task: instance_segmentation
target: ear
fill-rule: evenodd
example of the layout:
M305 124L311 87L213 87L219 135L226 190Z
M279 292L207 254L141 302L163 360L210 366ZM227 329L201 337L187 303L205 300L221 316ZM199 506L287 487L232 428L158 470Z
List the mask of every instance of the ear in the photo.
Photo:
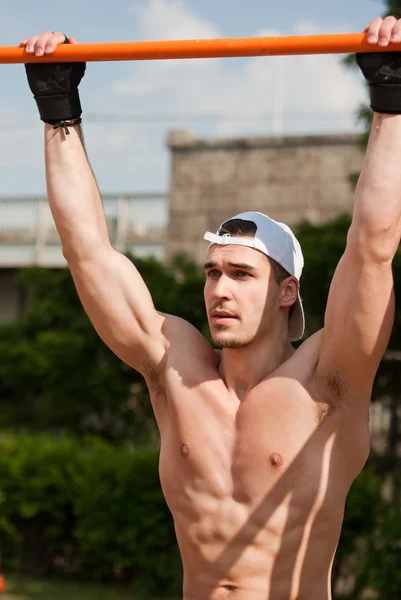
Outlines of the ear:
M294 277L288 277L282 284L281 297L281 301L280 306L284 307L288 307L292 305L296 302L298 294L299 288L299 281Z

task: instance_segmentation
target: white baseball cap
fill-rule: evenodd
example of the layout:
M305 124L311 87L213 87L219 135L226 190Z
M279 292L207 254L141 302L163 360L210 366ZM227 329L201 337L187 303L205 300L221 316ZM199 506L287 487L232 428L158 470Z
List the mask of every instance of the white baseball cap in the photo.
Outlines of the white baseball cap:
M301 246L292 231L287 225L276 221L259 212L245 212L236 215L222 223L215 234L210 232L205 232L204 239L214 244L226 245L232 244L245 246L259 250L277 262L291 275L300 280L304 264L304 260ZM227 234L220 235L220 231L224 223L234 219L240 219L253 222L256 227L256 233L252 239L244 237L234 236ZM296 341L301 339L304 333L305 325L305 320L301 297L299 293L289 323L289 331L290 341Z

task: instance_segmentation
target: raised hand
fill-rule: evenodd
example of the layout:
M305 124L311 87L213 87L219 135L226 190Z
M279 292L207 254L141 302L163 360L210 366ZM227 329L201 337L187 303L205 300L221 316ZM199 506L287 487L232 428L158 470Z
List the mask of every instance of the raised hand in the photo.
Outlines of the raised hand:
M57 47L58 46L65 43L76 44L77 42L73 36L67 40L65 34L58 32L55 33L46 29L39 35L37 35L27 38L20 42L20 47L24 47L28 54L34 54L37 56L49 55L53 54Z
M384 47L388 46L390 42L393 43L397 43L401 42L401 19L391 16L384 19L376 18L364 29L367 34L369 43L378 45Z
M392 114L401 114L401 20L394 17L388 17L384 19L376 18L365 29L369 43L384 48L391 43L400 44L400 51L388 52L357 53L356 57L357 62L370 87L371 108L377 113Z
M81 121L82 110L79 97L78 86L85 72L86 66L85 62L57 62L57 56L54 63L41 62L25 64L28 82L37 104L41 119L46 123L53 125L55 129L62 127L67 135L69 132L68 126L78 125ZM33 54L38 57L52 55L58 46L65 43L74 44L78 43L75 38L68 39L65 34L59 32L54 33L46 29L43 33L23 40L19 46L25 48L27 54Z

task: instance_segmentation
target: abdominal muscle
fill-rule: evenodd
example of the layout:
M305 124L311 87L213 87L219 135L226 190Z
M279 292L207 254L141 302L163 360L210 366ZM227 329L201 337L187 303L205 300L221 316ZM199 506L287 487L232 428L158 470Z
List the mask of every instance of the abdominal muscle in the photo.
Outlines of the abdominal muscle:
M251 514L257 512L257 507L242 505L229 498L213 501L209 498L202 498L198 509L192 504L192 519L189 515L189 511L175 512L175 523L177 538L183 558L184 574L184 600L221 600L231 598L238 600L293 600L303 598L325 600L328 596L328 583L332 558L336 544L330 543L326 536L326 527L322 527L320 542L315 539L314 552L318 557L312 586L307 585L308 590L301 591L301 569L305 552L303 509L292 505L289 495L275 510L269 521L263 525ZM199 516L199 520L193 520L195 510ZM300 517L297 523L296 513Z

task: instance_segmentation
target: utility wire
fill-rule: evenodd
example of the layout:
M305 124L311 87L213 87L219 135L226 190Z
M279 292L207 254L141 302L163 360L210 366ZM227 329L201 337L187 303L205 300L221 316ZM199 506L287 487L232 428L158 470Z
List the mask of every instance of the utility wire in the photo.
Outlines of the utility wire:
M222 120L229 122L250 122L260 120L261 122L272 119L274 113L257 113L253 114L235 113L157 113L115 114L89 113L83 119L84 123L98 124L113 123L134 123L139 125L146 124L163 124L186 121L195 122L208 122ZM295 119L298 122L309 120L317 121L321 122L330 120L338 122L348 116L341 112L325 112L294 112L284 113L283 118L288 121L294 122ZM40 122L33 120L25 120L8 123L0 123L0 130L10 130L36 128Z

